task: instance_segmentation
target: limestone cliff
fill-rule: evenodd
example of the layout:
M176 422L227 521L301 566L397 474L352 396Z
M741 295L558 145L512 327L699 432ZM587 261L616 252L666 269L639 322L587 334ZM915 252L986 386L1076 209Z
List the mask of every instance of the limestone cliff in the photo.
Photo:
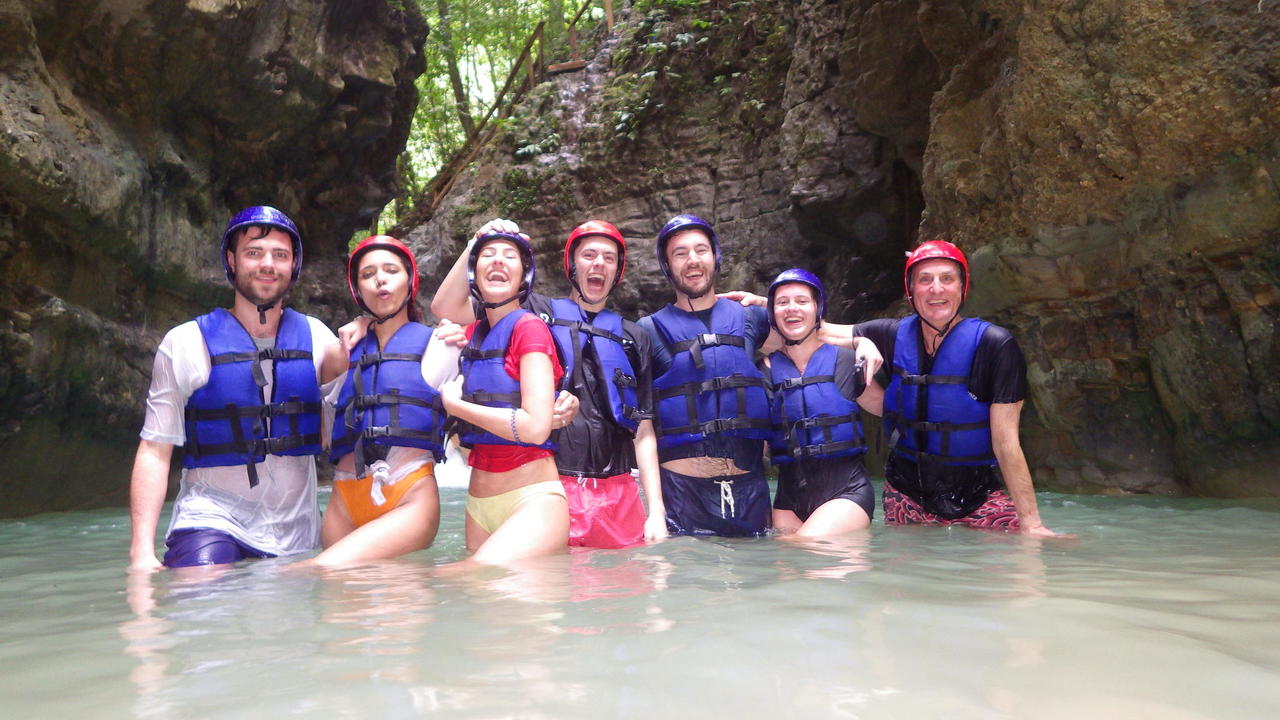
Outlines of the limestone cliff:
M426 27L414 10L380 0L304 3L258 0L116 1L0 0L0 356L0 448L7 470L0 482L0 514L13 515L123 501L154 349L168 327L230 299L215 250L222 226L233 211L250 204L273 203L292 215L304 232L307 258L306 285L293 291L294 303L317 310L325 287L341 287L338 265L352 231L364 226L393 194L395 158L403 147L417 98L413 82L420 72Z
M406 229L432 279L441 276L473 228L492 215L515 217L536 237L542 291L563 292L560 244L570 228L589 216L615 221L630 241L627 279L614 300L629 312L651 311L668 297L651 253L655 231L669 215L688 210L713 219L724 238L725 266L718 287L762 290L773 273L796 264L816 270L833 290L829 319L848 321L901 312L901 261L920 229L948 234L971 254L975 271L968 311L1013 328L1028 358L1032 390L1024 415L1024 438L1038 486L1049 489L1280 496L1280 332L1280 87L1280 5L1186 0L1106 0L1047 2L928 0L790 0L779 2L671 4L637 2L585 71L545 82L507 123L503 134L430 219Z

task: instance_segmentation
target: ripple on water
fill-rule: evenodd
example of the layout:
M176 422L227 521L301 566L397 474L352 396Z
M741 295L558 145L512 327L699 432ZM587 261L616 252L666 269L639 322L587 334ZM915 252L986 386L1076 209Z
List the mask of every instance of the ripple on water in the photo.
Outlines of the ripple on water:
M397 561L323 574L294 572L287 560L256 561L196 580L165 572L139 580L123 573L129 520L125 510L50 515L0 523L0 661L8 672L0 697L12 715L200 717L258 715L407 717L435 711L474 717L664 717L711 713L746 717L1128 717L1218 717L1224 706L1240 717L1266 717L1279 705L1280 559L1273 505L1140 498L1084 498L1042 494L1043 513L1050 527L1080 535L1074 542L1047 542L961 529L889 528L877 520L868 535L823 542L679 539L635 550L574 553L519 569L453 574L436 567L466 555L461 540L463 489L443 488L444 520L437 546Z

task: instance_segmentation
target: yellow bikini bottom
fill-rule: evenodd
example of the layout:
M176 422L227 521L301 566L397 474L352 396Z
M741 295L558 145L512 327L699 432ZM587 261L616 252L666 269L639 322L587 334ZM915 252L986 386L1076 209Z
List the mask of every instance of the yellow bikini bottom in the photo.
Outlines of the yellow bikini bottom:
M385 485L381 488L386 501L380 505L375 504L371 496L372 477L368 475L352 479L333 480L334 491L342 497L349 515L357 528L385 514L397 506L399 502L410 489L421 480L433 476L434 464L429 462L395 483Z
M566 497L562 481L554 480L535 483L493 496L481 498L468 494L466 505L466 513L483 529L489 533L495 532L515 511L521 504L533 498L548 495Z

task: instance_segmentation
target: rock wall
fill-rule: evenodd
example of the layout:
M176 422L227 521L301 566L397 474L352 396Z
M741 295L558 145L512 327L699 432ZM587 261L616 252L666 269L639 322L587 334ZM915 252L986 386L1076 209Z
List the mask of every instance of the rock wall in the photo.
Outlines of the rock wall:
M1280 379L1280 293L1280 8L1272 4L1138 1L1085 3L981 3L979 34L935 98L923 177L930 226L949 232L971 250L984 271L972 307L1012 326L1029 354L1035 415L1027 430L1041 479L1068 487L1240 495L1280 495ZM937 13L937 22L921 22L925 39L949 35L953 14Z
M587 216L614 220L629 238L628 277L614 301L631 314L653 310L671 296L657 272L652 243L658 226L675 212L692 211L711 219L724 237L725 265L718 287L762 289L776 271L798 264L818 271L832 289L831 320L852 321L878 314L901 314L901 261L919 230L947 234L971 254L975 286L967 310L1013 328L1028 358L1032 390L1023 419L1026 449L1039 487L1071 491L1280 496L1280 358L1277 322L1280 306L1280 7L1270 3L1122 0L1039 2L936 0L804 0L798 2L708 3L683 11L638 2L584 73L561 76L537 88L431 219L403 229L424 259L428 286L446 270L474 227L493 215L513 216L535 235L542 291L566 292L560 268L561 238Z
M541 291L564 293L568 288L562 269L562 242L570 230L589 216L613 221L630 240L626 281L612 300L627 313L649 312L668 299L671 292L658 271L652 243L658 229L671 215L690 210L713 221L723 239L724 262L719 287L762 289L780 270L800 264L817 269L829 279L835 311L846 316L886 305L897 295L893 288L866 280L890 276L915 230L923 206L912 165L919 166L925 132L917 128L914 147L907 150L858 126L840 91L850 83L825 74L842 59L844 26L857 21L837 6L793 13L793 3L710 3L714 8L690 12L642 3L622 12L623 21L583 72L558 76L535 88L430 219L400 228L418 252L428 287L446 271L475 227L495 215L516 218L535 238Z
M0 0L0 376L0 451L9 469L0 480L0 516L124 502L154 347L168 327L230 300L216 250L221 228L231 213L248 204L273 203L292 215L304 233L307 262L304 285L293 291L293 303L320 313L341 283L340 260L352 231L368 224L394 192L394 160L403 147L418 96L412 82L421 72L426 27L411 5L370 0L314 3L230 0L77 2L29 0ZM330 304L345 316L342 299Z

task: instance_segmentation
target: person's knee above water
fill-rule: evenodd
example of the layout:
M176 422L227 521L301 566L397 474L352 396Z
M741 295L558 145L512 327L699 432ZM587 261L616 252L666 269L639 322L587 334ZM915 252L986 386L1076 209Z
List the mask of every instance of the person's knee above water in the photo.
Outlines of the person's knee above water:
M760 535L769 527L768 487L763 468L763 444L772 431L765 378L754 362L755 351L767 340L770 330L766 309L716 298L714 284L721 263L720 240L709 222L688 214L673 217L660 231L655 248L659 265L674 291L675 301L638 322L652 337L656 425L663 491L669 530L676 534Z
M555 445L550 438L556 386L563 374L550 330L541 319L518 306L531 290L535 276L532 250L527 240L518 234L492 233L479 237L468 251L467 272L469 291L483 309L481 317L467 328L468 343L462 352L462 376L442 388L445 410L467 424L461 440L472 447L468 462L472 467L466 527L467 546L480 562L505 562L533 555L563 551L567 544L568 512L553 460ZM503 509L495 514L496 497L519 490L513 503L503 502Z
M942 239L923 243L907 258L903 280L914 314L904 319L871 321L854 327L853 333L871 338L885 355L890 377L884 396L884 428L892 449L885 469L884 507L886 523L925 522L1019 529L1030 534L1053 535L1041 522L1029 470L1018 437L1019 414L1026 394L1026 362L1009 331L977 318L961 317L961 310L971 282L967 259L957 246Z
M330 456L335 465L334 490L324 520L322 537L326 550L315 559L320 564L347 563L394 556L424 548L433 541L439 525L439 498L433 470L435 462L444 458L445 418L438 388L456 374L458 352L434 335L432 329L422 324L416 301L419 282L416 261L409 247L391 236L372 236L359 243L349 256L347 279L352 299L371 322L365 335L353 343L349 357L351 367L341 385L329 397L335 407Z
M184 468L169 528L165 565L217 564L249 557L289 555L312 550L319 542L319 520L313 455L321 452L321 386L343 372L347 362L333 334L319 321L283 307L282 299L301 273L303 248L298 228L283 212L267 206L253 206L233 216L222 234L219 253L227 279L236 292L231 310L219 309L169 330L157 351L147 402L147 411L131 481L132 535L129 564L136 569L158 568L153 539L165 493L173 446L186 445Z
M859 399L865 395L878 414L879 388L868 382L853 350L824 344L817 335L825 312L826 294L822 282L810 272L797 268L781 272L769 287L767 299L770 321L783 339L783 347L769 356L769 378L773 391L773 436L770 441L773 463L779 469L778 489L773 508L773 526L781 532L812 536L835 534L868 527L874 510L874 495L863 460L867 448L859 415Z

